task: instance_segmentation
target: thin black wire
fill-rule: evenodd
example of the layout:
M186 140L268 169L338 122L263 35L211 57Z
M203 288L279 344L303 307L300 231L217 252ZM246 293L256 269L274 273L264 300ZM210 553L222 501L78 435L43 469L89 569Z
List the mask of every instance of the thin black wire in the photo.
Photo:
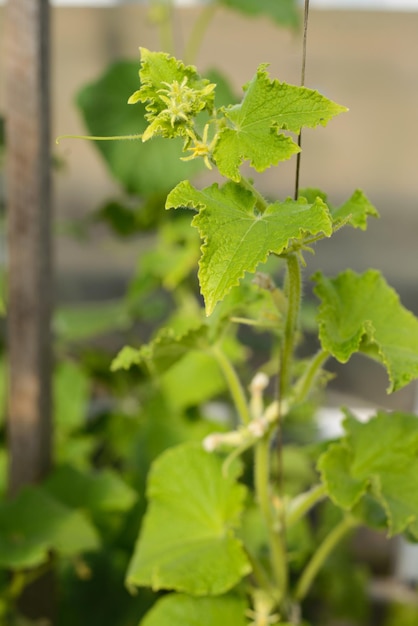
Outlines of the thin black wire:
M307 36L309 16L309 0L305 0L304 11L303 38L302 56L301 77L301 86L305 86L306 55L307 57ZM294 199L297 200L299 195L300 165L301 165L301 152L298 152L296 159L295 187L294 195ZM302 129L298 136L298 145L300 149L302 145Z

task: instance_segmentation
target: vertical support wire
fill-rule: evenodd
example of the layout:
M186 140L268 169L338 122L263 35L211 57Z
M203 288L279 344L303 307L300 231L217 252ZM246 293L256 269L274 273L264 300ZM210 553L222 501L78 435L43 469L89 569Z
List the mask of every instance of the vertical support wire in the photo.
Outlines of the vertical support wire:
M301 79L300 81L302 88L305 84L306 59L307 53L307 36L309 17L309 0L305 0L304 9L303 37L302 52ZM296 167L295 182L294 199L297 200L299 195L300 167L301 165L301 152L298 152L296 159ZM302 142L302 130L300 130L298 137L298 146L301 150Z

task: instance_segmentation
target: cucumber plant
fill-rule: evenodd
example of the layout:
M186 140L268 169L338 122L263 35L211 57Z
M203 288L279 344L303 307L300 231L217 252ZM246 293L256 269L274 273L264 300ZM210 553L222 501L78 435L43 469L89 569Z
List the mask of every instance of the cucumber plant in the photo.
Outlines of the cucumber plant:
M340 206L332 206L323 190L297 188L294 197L272 200L264 197L247 171L262 172L301 153L297 137L303 129L324 126L347 109L311 89L281 82L270 77L267 65L262 65L244 87L241 101L215 108L216 84L198 74L197 69L165 53L141 49L140 88L129 98L129 105L144 104L146 126L139 139L143 141L180 139L180 160L200 160L216 177L216 183L198 189L188 179L178 183L167 196L165 209L190 216L191 227L197 231L201 244L197 272L204 310L184 319L180 325L161 329L149 344L124 347L113 361L112 370L142 367L157 383L193 353L215 364L227 384L235 411L228 421L198 442L184 442L165 451L152 463L147 486L148 506L126 577L128 588L149 587L156 592L164 591L141 622L142 626L227 625L308 624L304 606L319 574L338 545L356 528L363 525L418 541L418 420L411 414L379 411L366 423L361 423L346 409L343 437L326 443L313 439L308 447L314 470L307 485L298 491L288 484L286 427L298 413L308 411L310 398L328 381L324 367L331 357L344 364L357 352L385 366L389 377L388 393L400 389L418 376L418 319L400 304L398 296L376 269L359 274L348 269L331 278L318 271L311 277L319 303L317 311L318 350L309 357L297 357L301 336L302 277L307 254L342 227L366 230L368 218L379 215L361 189ZM251 326L271 334L271 358L260 366L249 360L242 379L237 371L230 339L238 326ZM319 541L301 555L297 547L316 507L326 505L332 510L332 521Z

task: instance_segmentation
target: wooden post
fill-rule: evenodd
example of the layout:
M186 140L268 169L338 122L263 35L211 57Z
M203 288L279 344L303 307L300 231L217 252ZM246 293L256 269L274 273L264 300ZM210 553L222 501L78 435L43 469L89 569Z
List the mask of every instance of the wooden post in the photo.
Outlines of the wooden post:
M10 455L9 478L9 492L12 496L24 485L37 482L48 472L51 462L51 350L50 328L51 308L51 228L50 169L51 164L50 141L49 64L49 0L8 0L5 9L6 154L8 245L8 343L9 365L8 416L8 443Z

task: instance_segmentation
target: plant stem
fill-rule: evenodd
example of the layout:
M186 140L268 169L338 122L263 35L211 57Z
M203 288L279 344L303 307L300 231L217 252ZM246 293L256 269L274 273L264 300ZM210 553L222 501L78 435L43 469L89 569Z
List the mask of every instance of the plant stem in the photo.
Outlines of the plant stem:
M262 195L247 178L241 177L240 183L244 187L251 192L256 199L257 203L257 208L263 213L268 206L268 204L265 199Z
M251 419L249 407L245 393L240 380L231 362L219 346L213 346L211 352L216 359L224 375L235 406L240 419L243 424L248 424Z
M187 64L195 63L197 57L198 51L204 36L204 34L213 18L218 6L217 2L212 2L201 10L197 19L196 20L187 44L184 51L183 56L184 62Z
M156 21L158 27L161 46L162 49L172 55L174 54L174 49L173 26L172 22L173 4L172 0L157 0L152 4L155 4L157 8L158 19Z
M272 568L277 588L277 593L278 601L282 600L286 597L288 581L287 562L283 538L282 533L282 529L277 528L274 517L271 504L270 483L270 436L267 434L258 441L255 447L255 488L256 496L268 533L271 555Z
M323 499L326 494L326 489L324 485L316 485L308 491L297 496L291 501L289 508L289 512L286 518L286 523L288 527L292 526L320 501Z
M357 521L348 514L328 535L324 540L315 553L303 572L298 582L295 593L295 599L299 602L303 600L307 594L317 574L335 547L349 531L358 525Z
M287 292L288 304L283 342L281 353L281 359L279 385L279 401L281 402L287 393L291 376L291 366L294 348L296 331L298 321L301 295L301 277L300 262L295 254L292 254L287 257Z
M312 388L319 371L325 361L329 358L330 354L327 350L320 349L317 353L311 360L306 370L295 386L295 394L294 402L302 402L308 395Z

